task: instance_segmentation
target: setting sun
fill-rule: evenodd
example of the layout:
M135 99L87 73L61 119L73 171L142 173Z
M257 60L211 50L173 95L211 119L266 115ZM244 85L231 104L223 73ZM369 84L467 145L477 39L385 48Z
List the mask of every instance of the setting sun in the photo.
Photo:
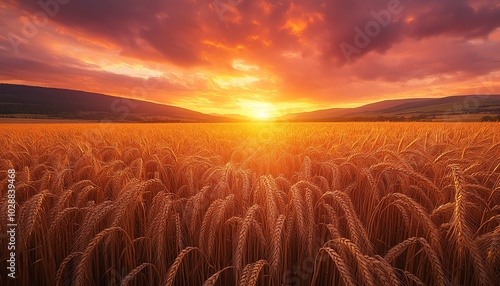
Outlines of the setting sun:
M246 101L244 102L240 102L239 104L243 109L247 110L247 116L248 116L255 119L262 120L273 118L278 116L276 107L273 104L265 102L258 102Z
M258 118L261 119L268 119L269 117L269 116L266 111L261 111L260 113L259 111Z

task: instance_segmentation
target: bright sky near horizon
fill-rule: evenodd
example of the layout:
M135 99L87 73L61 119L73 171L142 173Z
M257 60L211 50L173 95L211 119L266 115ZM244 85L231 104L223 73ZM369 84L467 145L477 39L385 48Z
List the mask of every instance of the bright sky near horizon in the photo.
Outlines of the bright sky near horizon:
M288 113L335 107L350 107L386 99L418 97L441 97L460 94L500 93L500 2L496 0L288 0L84 0L51 0L29 1L3 0L0 5L0 82L66 88L136 98L178 106L206 113L240 114L258 118L274 117Z

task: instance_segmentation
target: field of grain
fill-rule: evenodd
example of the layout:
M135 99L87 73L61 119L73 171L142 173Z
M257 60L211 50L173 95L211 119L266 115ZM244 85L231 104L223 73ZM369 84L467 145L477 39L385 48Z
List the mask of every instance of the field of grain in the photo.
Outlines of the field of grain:
M7 211L7 169L16 169L17 235L17 276L15 283L19 285L500 285L500 125L496 123L338 123L292 124L255 123L251 124L163 124L149 125L129 124L115 125L83 124L16 124L2 125L0 141L1 235L0 281L7 281L6 215Z

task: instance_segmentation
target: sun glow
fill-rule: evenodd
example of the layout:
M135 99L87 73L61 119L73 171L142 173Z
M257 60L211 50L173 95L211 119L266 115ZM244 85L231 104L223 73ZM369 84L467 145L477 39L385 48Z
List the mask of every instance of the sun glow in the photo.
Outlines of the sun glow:
M268 119L269 117L268 113L265 111L260 111L258 114L258 118L261 119Z
M267 120L278 116L276 109L276 108L273 104L265 102L244 101L239 103L242 109L246 111L245 114L248 116L257 120Z

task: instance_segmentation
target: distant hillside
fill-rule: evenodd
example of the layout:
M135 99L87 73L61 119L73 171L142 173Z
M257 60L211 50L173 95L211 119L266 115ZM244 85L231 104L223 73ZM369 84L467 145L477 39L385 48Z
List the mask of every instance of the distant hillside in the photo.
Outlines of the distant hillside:
M94 93L71 90L18 85L6 84L0 84L0 119L8 118L49 119L93 121L106 120L117 122L221 122L252 121L247 117L233 114L227 115L205 114L178 107ZM289 114L276 119L280 121L447 121L495 121L500 119L500 95L465 95L440 98L424 98L393 100L382 101L355 108L334 108L303 113Z
M217 122L232 121L232 119L219 116L209 115L178 107L153 103L139 100L127 99L101 94L70 90L29 86L5 84L0 84L0 114L4 117L50 118L84 120L109 120L125 122Z
M465 95L461 96L452 96L441 98L422 98L412 99L390 100L382 101L355 108L335 108L302 113L290 114L281 118L282 120L295 121L400 121L480 121L489 116L495 118L500 114L500 95Z
M255 121L255 119L249 117L244 115L236 114L225 114L211 113L210 115L218 116L222 116L222 117L234 119L240 121Z

